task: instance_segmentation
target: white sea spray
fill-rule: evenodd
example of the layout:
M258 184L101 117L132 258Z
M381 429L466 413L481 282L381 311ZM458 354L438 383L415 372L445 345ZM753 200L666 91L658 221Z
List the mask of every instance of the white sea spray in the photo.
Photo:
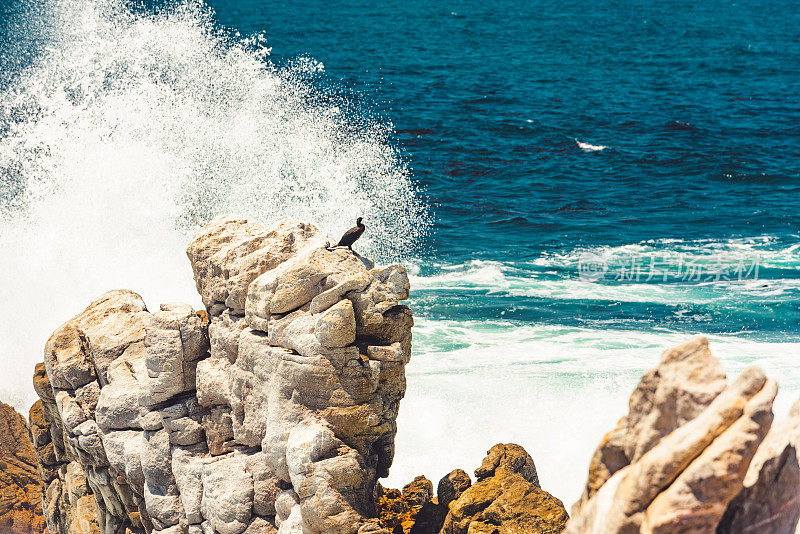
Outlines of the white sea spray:
M271 223L288 217L309 221L336 238L362 215L369 230L359 242L360 251L383 262L405 258L421 243L430 222L427 209L405 163L390 141L391 125L357 112L344 95L324 88L322 64L302 57L280 67L270 62L265 36L244 38L216 26L209 8L188 0L154 12L135 12L122 0L38 0L16 14L19 32L36 27L36 53L24 69L12 75L0 92L0 274L7 313L0 323L1 356L5 372L0 382L0 398L9 399L21 410L34 400L30 377L50 331L109 289L126 288L140 292L153 310L162 302L181 300L200 306L184 250L194 230L218 214L233 213Z

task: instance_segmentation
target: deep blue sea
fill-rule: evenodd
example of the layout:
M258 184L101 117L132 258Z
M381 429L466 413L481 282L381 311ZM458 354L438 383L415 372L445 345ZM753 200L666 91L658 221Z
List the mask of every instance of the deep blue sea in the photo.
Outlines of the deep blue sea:
M23 309L19 321L2 328L4 357L21 362L18 380L27 380L47 332L110 285L129 284L152 303L179 298L198 303L181 250L195 226L220 212L235 211L269 220L289 215L312 220L335 235L360 214L368 219L364 249L380 258L400 259L411 271L415 354L408 368L408 393L401 408L396 461L388 484L402 485L421 472L435 480L457 466L472 471L493 443L515 441L532 453L544 487L569 504L578 497L592 449L626 410L628 396L642 372L655 364L662 350L696 334L705 334L731 376L752 362L780 381L779 412L800 394L800 4L789 0L680 2L398 1L366 2L211 0L202 5L164 2L130 5L111 0L1 0L0 97L0 243L6 250L0 276L21 280L10 301ZM32 395L16 382L0 384L0 391L24 404ZM33 308L47 301L53 311L45 319Z

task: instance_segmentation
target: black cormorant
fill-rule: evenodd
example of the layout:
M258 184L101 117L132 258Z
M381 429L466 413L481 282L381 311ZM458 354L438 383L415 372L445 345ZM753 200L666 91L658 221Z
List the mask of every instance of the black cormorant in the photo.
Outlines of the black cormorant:
M352 251L352 244L359 239L365 230L365 226L362 222L362 217L358 217L356 222L356 226L347 231L342 237L336 246L346 246Z

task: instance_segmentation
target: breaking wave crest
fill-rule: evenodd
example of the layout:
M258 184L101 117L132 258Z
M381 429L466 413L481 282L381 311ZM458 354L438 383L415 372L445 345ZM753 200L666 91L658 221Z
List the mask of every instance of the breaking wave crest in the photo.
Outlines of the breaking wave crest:
M29 391L31 371L49 332L103 291L123 286L141 292L151 307L170 299L199 304L183 249L196 228L220 213L233 213L272 222L288 217L309 220L334 237L363 216L369 229L359 244L362 251L383 262L405 258L422 242L430 222L427 208L405 164L389 141L392 126L354 111L346 96L324 88L324 66L305 57L281 66L271 63L264 35L245 39L217 26L208 7L190 0L155 11L132 10L123 0L32 0L14 15L21 40L31 36L23 33L35 27L38 38L27 63L5 50L2 69L19 68L12 76L3 76L0 95L0 270L9 293L4 302L14 311L0 326L4 362L21 362L0 385L0 394L20 404L18 391Z

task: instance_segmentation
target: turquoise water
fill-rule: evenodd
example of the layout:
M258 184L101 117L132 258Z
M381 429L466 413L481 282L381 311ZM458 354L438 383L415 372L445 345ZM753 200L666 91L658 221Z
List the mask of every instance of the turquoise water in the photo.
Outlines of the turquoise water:
M800 344L798 192L800 188L800 7L794 2L495 2L286 3L214 0L205 5L162 2L129 5L114 1L2 0L0 144L1 275L18 281L7 300L19 313L2 328L4 357L21 363L0 390L22 405L31 398L27 379L48 332L100 291L123 285L142 291L151 307L177 298L198 304L181 250L194 227L218 212L233 211L270 220L288 215L311 219L334 235L364 214L368 227L361 249L384 260L400 259L410 268L416 324L408 393L400 413L396 461L388 484L401 485L420 472L435 479L455 467L476 468L485 450L498 441L516 441L532 452L544 487L569 503L579 495L590 452L624 412L630 390L663 349L697 333L707 334L731 376L748 363L757 362L780 381L779 412L800 394Z

